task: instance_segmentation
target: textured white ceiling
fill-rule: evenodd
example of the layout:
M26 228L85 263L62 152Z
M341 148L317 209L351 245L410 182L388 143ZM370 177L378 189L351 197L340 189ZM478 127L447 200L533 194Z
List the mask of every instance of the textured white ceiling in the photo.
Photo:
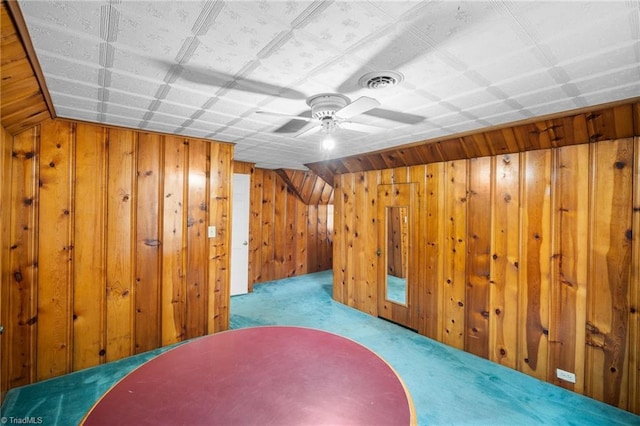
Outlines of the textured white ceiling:
M265 168L304 168L304 163L351 155L573 109L640 96L640 0L592 2L418 1L90 1L19 1L58 116L62 117L237 143L234 158ZM336 135L338 146L329 153L320 151L321 133L295 137L305 122L255 112L259 110L302 116L309 110L305 98L324 92L340 92L353 101L364 95L377 99L382 105L351 120L382 128L372 134L340 129ZM377 90L361 88L356 82L364 73L392 69L405 75L399 86Z

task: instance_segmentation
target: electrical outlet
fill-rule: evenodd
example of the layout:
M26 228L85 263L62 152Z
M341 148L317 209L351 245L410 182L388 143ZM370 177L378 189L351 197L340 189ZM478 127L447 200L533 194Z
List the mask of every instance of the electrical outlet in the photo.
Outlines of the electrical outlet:
M209 226L208 229L208 238L215 238L216 236L216 227L214 226Z
M572 383L576 383L576 377L574 373L572 373L565 371L561 369L556 369L556 374L559 379Z

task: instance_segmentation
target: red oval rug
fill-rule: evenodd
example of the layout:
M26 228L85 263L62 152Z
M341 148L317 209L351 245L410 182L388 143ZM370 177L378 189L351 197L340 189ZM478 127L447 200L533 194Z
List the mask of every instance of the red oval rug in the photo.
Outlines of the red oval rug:
M170 424L203 425L408 425L416 422L411 398L401 379L383 359L367 348L349 339L319 330L299 327L269 326L226 331L200 338L170 350L149 361L127 375L105 394L89 412L83 421L84 425Z

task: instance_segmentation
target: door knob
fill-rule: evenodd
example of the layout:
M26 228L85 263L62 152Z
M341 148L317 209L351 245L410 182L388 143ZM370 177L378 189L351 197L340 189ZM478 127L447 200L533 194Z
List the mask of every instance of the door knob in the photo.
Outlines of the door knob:
M247 246L248 244L247 240L246 242L245 240L243 243L244 246Z

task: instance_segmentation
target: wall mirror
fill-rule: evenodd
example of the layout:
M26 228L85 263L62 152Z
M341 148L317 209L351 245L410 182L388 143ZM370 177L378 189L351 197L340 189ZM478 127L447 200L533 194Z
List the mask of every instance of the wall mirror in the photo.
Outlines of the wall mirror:
M408 274L409 234L408 206L386 207L387 234L386 259L387 264L386 268L387 272L385 294L385 299L403 305L407 305L407 278Z
M417 317L412 311L415 307L413 300L412 283L415 279L417 261L415 249L417 235L414 224L416 213L416 183L399 183L397 184L378 184L378 208L377 212L378 236L378 316L411 328L415 328L413 322Z

